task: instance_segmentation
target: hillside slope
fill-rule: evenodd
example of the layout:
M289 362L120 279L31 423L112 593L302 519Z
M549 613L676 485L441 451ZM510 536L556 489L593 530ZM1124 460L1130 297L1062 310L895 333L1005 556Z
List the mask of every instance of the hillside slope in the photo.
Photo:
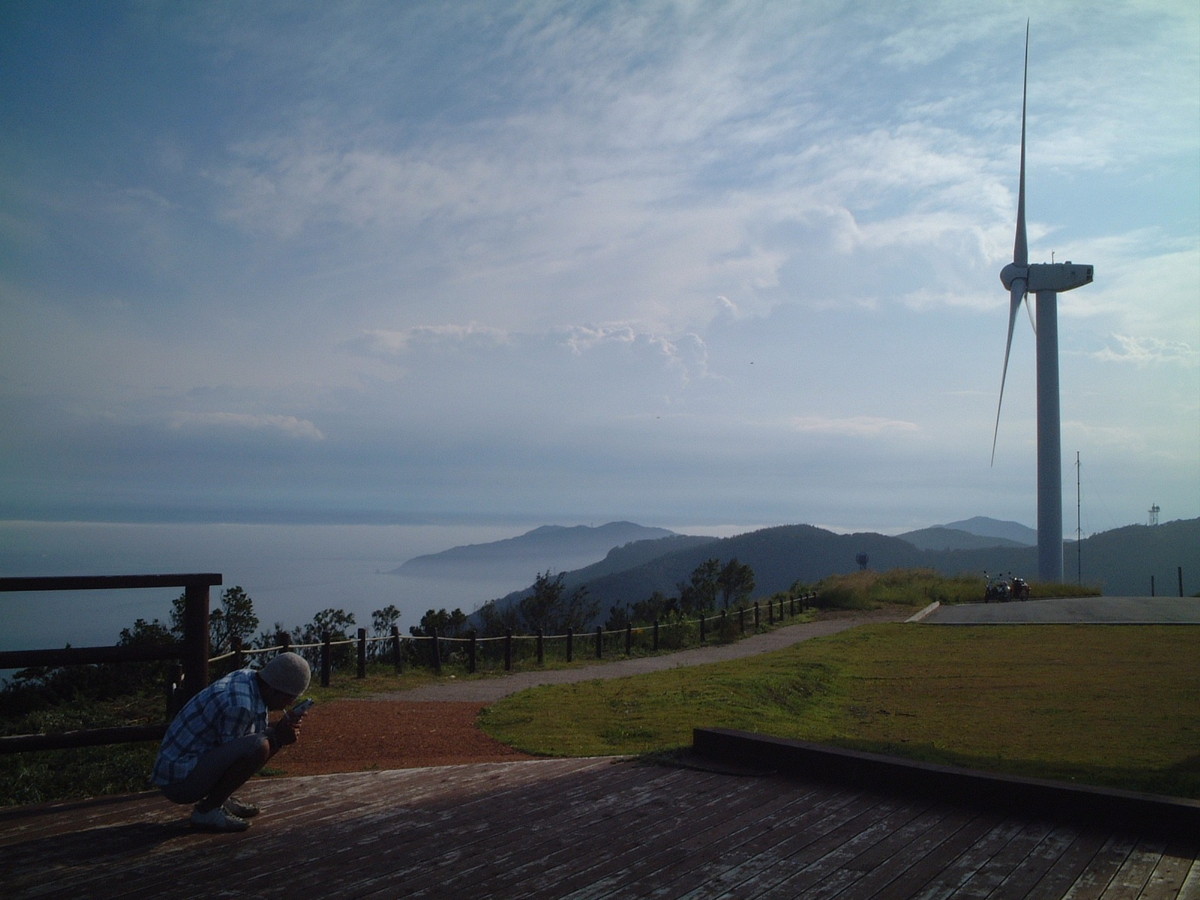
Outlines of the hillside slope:
M794 583L812 584L829 575L850 572L859 568L858 556L865 555L872 570L925 567L947 574L998 572L1035 577L1037 548L1015 545L957 550L922 550L903 539L871 533L841 535L808 525L790 525L764 529L724 539L677 538L631 545L601 568L591 567L566 573L563 583L569 588L586 587L590 597L599 602L601 622L612 607L647 599L656 591L676 597L678 588L705 559L715 558L723 563L735 558L753 569L756 579L755 597L765 597L790 588ZM1106 595L1149 595L1152 575L1159 595L1178 594L1177 569L1182 568L1185 576L1184 593L1190 596L1200 590L1200 518L1153 526L1130 526L1088 537L1081 545L1067 544L1064 581L1075 582L1076 560L1082 562L1082 583L1098 585ZM516 601L530 591L515 592L498 601L501 605ZM650 557L625 569L617 568L640 557Z

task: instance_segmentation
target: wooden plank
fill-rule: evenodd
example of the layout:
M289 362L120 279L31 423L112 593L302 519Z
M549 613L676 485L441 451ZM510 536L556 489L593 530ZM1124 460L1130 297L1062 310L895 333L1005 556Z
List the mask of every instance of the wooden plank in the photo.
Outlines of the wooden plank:
M526 897L591 896L613 872L626 873L629 867L658 854L664 845L680 853L691 831L701 832L710 827L717 815L714 810L730 798L719 778L695 786L682 784L689 777L677 772L682 780L672 792L662 790L644 810L633 811L613 834L597 835L598 845L593 852L582 854L568 845L561 846L541 860L525 860L512 871L516 878L527 872L529 879L524 885ZM758 796L743 792L724 808L731 817L758 807ZM625 873L617 878L629 878Z
M607 851L615 823L620 822L628 829L644 817L644 808L653 805L656 797L670 790L664 771L659 769L657 775L633 764L627 766L619 785L607 780L582 779L573 785L558 784L544 798L522 797L522 805L539 811L539 815L514 820L511 810L506 817L509 825L503 834L489 836L489 850L445 872L430 868L406 881L406 890L420 890L436 886L441 890L467 895L472 887L491 885L494 890L518 880L524 872L521 865L532 860L542 860L564 850L581 859L579 845L590 846L589 834L605 841L600 845ZM504 809L495 809L493 818L505 818Z
M1072 890L1077 890L1078 879L1092 866L1098 855L1107 844L1110 838L1110 832L1099 829L1088 829L1078 833L1073 841L1061 851L1043 877L1032 890L1031 896L1048 900L1057 900Z
M1119 900L1119 898L1140 897L1163 853L1164 845L1161 841L1148 842L1139 841L1137 845L1133 848L1104 891L1101 895L1101 900Z
M1076 826L1059 826L1052 828L1040 842L1027 853L997 887L992 896L996 900L1029 900L1033 898L1057 899L1075 879L1082 867L1100 845L1097 839L1089 846L1081 841L1081 832ZM1051 874L1059 862L1069 856L1084 861L1071 869L1061 869L1052 879Z
M109 663L144 662L180 659L184 651L184 645L181 641L167 644L143 646L109 645L86 647L71 647L55 649L0 651L0 668L12 669L41 666L60 666Z
M817 792L810 803L784 826L758 830L754 833L745 835L736 847L714 846L710 854L702 858L695 864L679 872L676 878L668 884L660 882L659 886L644 895L648 897L681 897L712 896L731 870L735 869L751 856L758 857L769 855L773 858L779 844L790 840L792 847L813 843L844 822L854 819L863 811L863 796L856 792L830 789L826 792Z
M737 836L751 829L771 829L792 822L816 793L815 786L797 786L791 790L780 790L777 780L720 778L720 789L700 792L688 791L678 809L674 810L666 827L651 825L644 835L623 831L618 844L606 844L604 855L598 854L591 863L567 875L560 874L555 885L532 897L569 897L579 900L608 897L622 885L633 883L665 884L671 882L677 873L690 869L697 860L710 856L714 850L736 842Z
M1047 822L1035 820L1024 824L1006 845L990 857L964 882L956 890L954 896L969 900L982 900L996 896L1000 892L1000 888L1036 849L1053 829ZM1010 884L1008 891L1016 890L1013 896L1020 898L1026 897L1031 883L1036 883L1037 879L1032 872L1025 883Z
M894 847L896 835L902 833L913 834L906 830L911 823L920 819L921 807L903 803L893 808L879 807L846 839L838 842L824 855L798 870L789 863L775 866L750 882L738 886L729 896L782 897L804 896L808 900L834 897L858 885L867 872L859 861L863 857L878 854L882 845L889 844Z
M185 587L191 584L212 587L223 583L223 575L216 573L191 573L187 574L166 574L99 576L49 576L27 577L0 577L0 592L72 591L172 587Z
M890 880L879 892L879 896L904 897L923 896L940 877L947 866L952 864L997 826L998 820L992 815L983 815L959 809L946 820L947 828L934 832L934 841L921 847L922 853L916 854L913 863Z
M1194 864L1195 849L1183 844L1168 844L1152 872L1141 895L1146 900L1169 900L1180 896L1184 885ZM1194 893L1200 898L1200 888Z
M857 871L858 878L835 896L854 899L878 896L905 896L893 887L911 870L920 870L922 862L974 817L958 811L947 812L945 808L933 808L921 813L885 840L856 857L847 867ZM777 891L771 891L763 896L782 895ZM924 880L916 884L918 888L924 885Z
M1087 867L1063 896L1063 900L1097 900L1107 888L1115 873L1119 870L1135 847L1136 840L1127 835L1109 835Z
M1003 896L1060 897L1139 896L1149 900L1194 898L1200 885L1197 841L1189 836L1163 845L1103 832L987 815L957 807L776 777L748 778L605 760L538 760L298 778L257 778L244 793L265 808L245 834L205 835L186 827L187 807L173 805L155 793L0 812L0 880L6 900L45 896L214 897L230 895L564 897L712 897L720 891L739 897L873 898L953 895L957 889Z

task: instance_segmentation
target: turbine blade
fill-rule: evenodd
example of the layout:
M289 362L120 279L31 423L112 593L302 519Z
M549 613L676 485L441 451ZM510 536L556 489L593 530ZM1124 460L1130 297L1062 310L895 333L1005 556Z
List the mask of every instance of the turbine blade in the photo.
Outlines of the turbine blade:
M1035 316L1033 308L1033 304L1029 301L1029 296L1026 292L1024 299L1024 303L1033 332L1036 336L1037 332Z
M1028 266L1028 256L1025 215L1025 180L1026 158L1026 113L1029 36L1029 24L1027 20L1027 28L1023 82L1023 89L1020 158L1017 220L1013 259L1014 264L1021 266Z
M1019 279L1012 283L1010 298L1010 312L1002 378L998 403L991 460L993 467L998 435L999 422L1008 365L1017 312L1025 294L1025 282Z

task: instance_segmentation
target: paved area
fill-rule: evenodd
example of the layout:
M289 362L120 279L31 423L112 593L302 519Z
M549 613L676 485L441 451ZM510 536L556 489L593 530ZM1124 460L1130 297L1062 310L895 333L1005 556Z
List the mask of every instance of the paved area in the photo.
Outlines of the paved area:
M1200 624L1200 598L1138 597L1093 597L1084 598L1052 599L940 606L924 615L920 621L929 624Z

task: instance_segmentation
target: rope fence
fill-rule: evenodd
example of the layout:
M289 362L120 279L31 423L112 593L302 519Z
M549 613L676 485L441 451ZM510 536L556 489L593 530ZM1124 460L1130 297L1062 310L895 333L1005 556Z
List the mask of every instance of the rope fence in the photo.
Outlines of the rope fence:
M529 665L544 666L546 661L572 663L585 657L601 659L678 650L716 640L726 642L775 625L804 612L817 597L812 593L799 596L775 598L694 618L672 617L669 621L606 630L598 625L594 631L567 630L556 634L513 634L482 636L475 634L445 636L432 629L430 634L402 636L394 624L390 634L370 636L360 627L355 638L334 637L326 632L320 641L296 644L284 632L277 635L277 644L266 647L243 647L235 640L233 649L209 659L210 664L232 659L236 668L246 667L251 657L290 651L300 652L316 665L321 686L328 688L334 669L349 666L349 648L356 648L356 678L366 678L368 661L390 662L399 675L406 665L430 668L440 676L444 667L453 667L473 674L483 671L509 671Z

